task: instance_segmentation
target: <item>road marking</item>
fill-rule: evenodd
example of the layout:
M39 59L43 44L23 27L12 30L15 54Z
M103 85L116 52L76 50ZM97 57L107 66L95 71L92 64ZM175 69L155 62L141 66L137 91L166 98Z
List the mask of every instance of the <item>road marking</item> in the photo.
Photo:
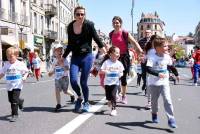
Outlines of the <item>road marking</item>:
M100 100L97 104L90 107L90 109L89 113L85 113L81 114L68 123L64 126L55 132L54 134L69 134L71 133L76 129L88 119L92 116L93 116L95 112L96 112L103 107L106 102L106 97L104 97L104 98Z

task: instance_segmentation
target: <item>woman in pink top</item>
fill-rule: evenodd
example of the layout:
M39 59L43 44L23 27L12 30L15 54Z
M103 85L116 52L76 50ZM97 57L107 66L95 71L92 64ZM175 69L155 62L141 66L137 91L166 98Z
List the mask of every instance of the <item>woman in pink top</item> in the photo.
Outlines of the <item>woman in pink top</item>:
M117 16L114 16L113 20L112 18L112 23L114 30L109 34L110 36L111 41L112 45L118 47L120 50L120 56L119 60L121 61L123 65L125 70L124 69L123 76L121 78L121 91L122 97L120 99L121 102L125 104L127 104L127 99L126 95L127 89L127 82L126 77L129 71L130 63L130 61L128 51L128 43L129 43L135 47L138 51L138 53L143 53L143 51L140 46L137 42L132 36L131 34L127 32L122 29L122 21L121 17Z

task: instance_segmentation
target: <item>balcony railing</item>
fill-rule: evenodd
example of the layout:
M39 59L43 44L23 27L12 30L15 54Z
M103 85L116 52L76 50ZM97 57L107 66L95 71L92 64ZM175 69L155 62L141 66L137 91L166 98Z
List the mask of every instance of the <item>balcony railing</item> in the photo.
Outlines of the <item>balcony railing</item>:
M53 16L57 15L57 11L56 7L52 4L45 4L45 15L53 17Z
M44 36L47 38L56 40L58 36L58 33L55 31L49 30L45 30L44 32Z

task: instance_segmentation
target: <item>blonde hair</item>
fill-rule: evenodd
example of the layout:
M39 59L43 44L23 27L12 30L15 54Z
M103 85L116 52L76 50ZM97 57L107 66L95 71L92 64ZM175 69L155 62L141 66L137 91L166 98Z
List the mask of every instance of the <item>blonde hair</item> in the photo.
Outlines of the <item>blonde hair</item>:
M18 57L19 55L19 49L15 47L10 47L6 50L6 54L7 56L13 54Z
M153 44L154 48L165 46L163 45L168 41L164 38L160 37L156 37L155 39L154 37Z

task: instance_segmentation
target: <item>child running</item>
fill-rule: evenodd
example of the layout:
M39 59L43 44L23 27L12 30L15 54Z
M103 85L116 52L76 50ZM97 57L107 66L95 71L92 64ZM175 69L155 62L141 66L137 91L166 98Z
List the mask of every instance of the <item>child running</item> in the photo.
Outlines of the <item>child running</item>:
M108 53L109 57L102 65L100 72L101 74L105 74L105 78L104 82L105 86L106 98L108 100L108 104L109 108L111 105L111 116L115 116L117 115L116 106L116 97L117 91L119 88L120 81L119 80L123 74L124 67L120 61L118 61L120 54L120 49L117 47L113 46L109 49Z
M41 63L41 59L40 59L38 54L36 51L32 61L35 74L35 77L38 82L39 80L39 76L41 76L40 71Z
M157 123L159 122L157 117L158 109L158 99L161 93L164 102L164 106L168 119L168 125L172 128L177 128L177 127L174 116L173 107L170 93L169 78L169 73L167 69L167 65L171 65L172 63L171 57L167 54L166 55L166 51L168 51L168 46L167 42L165 38L156 37L153 42L154 47L156 52L148 57L147 60L147 71L150 75L149 74L148 84L149 86L148 87L151 94L152 112L152 119L153 123Z
M63 46L60 44L56 44L56 46L54 48L54 53L56 58L52 66L52 68L48 75L51 76L54 74L55 74L55 93L57 104L55 108L55 112L58 112L61 108L61 99L60 92L62 91L66 94L70 95L71 99L71 102L74 103L75 97L72 91L68 89L69 83L68 71L69 69L69 64L67 60L62 58L63 50Z
M20 97L20 93L23 87L23 81L26 80L26 79L28 75L28 70L25 64L17 59L19 52L18 48L12 47L11 47L6 50L6 54L8 61L9 62L5 62L4 66L0 70L0 79L5 76L5 77L7 84L8 95L8 99L11 105L11 117L10 122L14 122L17 121L18 117L18 106L19 108L19 109L23 109L23 105L24 99L21 99Z

